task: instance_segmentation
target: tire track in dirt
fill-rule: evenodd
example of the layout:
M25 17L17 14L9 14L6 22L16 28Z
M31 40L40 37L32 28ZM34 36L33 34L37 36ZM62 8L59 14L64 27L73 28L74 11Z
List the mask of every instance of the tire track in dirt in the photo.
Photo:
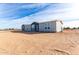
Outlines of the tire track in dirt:
M8 54L9 53L6 49L0 48L0 53L4 53Z
M67 51L59 49L54 49L54 51L56 51L58 53L65 55L69 55L71 54Z

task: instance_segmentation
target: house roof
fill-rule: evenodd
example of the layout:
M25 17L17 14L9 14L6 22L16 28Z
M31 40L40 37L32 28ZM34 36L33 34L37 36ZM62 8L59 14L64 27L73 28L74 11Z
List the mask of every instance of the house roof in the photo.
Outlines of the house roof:
M61 22L59 23L63 24L63 21L61 20L51 20L53 21L48 21L38 22L40 23L51 22Z
M52 22L61 22L59 23L63 24L63 21L61 20L55 19L57 20L48 21L38 22L34 22L30 24L22 24L25 25L31 25L35 23L41 23Z

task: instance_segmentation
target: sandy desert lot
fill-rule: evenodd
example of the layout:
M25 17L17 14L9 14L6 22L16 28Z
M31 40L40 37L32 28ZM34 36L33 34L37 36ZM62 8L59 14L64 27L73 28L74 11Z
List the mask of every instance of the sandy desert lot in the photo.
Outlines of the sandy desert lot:
M79 54L79 30L64 30L64 32L58 33L26 33L18 31L0 31L0 54L3 55L5 54L10 55L17 55L15 54L22 55L68 55Z

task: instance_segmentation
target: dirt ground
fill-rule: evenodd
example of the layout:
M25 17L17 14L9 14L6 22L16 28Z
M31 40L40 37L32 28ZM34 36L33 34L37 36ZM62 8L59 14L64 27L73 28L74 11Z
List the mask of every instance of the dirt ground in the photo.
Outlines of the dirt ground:
M26 33L18 31L0 31L0 54L3 55L1 54L5 55L7 54L10 55L68 55L79 54L79 30L64 30L64 32L56 33Z

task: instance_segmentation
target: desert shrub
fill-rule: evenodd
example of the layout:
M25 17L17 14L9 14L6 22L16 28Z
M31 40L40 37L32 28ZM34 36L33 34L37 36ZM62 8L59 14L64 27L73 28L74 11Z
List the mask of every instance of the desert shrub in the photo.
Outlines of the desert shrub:
M79 28L79 27L77 28L78 30Z
M66 27L63 29L72 29L70 27Z
M71 28L74 29L78 29L75 27Z
M14 30L14 28L10 28L7 30Z

